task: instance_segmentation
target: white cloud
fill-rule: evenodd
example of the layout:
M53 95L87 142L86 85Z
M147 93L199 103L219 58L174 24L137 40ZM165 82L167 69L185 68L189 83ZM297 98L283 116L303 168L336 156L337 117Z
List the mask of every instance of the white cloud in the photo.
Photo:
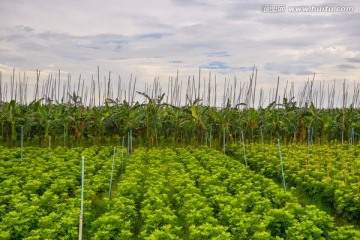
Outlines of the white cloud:
M59 68L76 76L80 75L89 82L92 74L96 73L99 64L103 75L107 75L110 70L113 75L129 76L132 72L142 84L158 76L165 86L169 75L174 76L178 68L185 83L189 75L197 75L199 67L203 67L203 72L210 70L218 74L218 83L223 84L224 79L235 76L244 82L248 81L251 67L255 64L258 68L258 84L267 87L275 85L278 74L289 81L298 82L305 81L314 72L318 73L321 80L346 79L359 81L360 53L359 36L360 14L358 1L349 1L340 5L355 5L357 10L353 13L289 13L267 14L260 12L264 1L223 1L219 2L167 0L155 1L117 1L113 0L101 1L88 1L82 0L57 2L42 0L37 1L5 0L2 4L2 13L0 17L0 62L4 80L8 80L12 67L28 72L37 69L57 72ZM300 1L296 5L336 4L334 1ZM276 4L294 5L292 1L285 0Z

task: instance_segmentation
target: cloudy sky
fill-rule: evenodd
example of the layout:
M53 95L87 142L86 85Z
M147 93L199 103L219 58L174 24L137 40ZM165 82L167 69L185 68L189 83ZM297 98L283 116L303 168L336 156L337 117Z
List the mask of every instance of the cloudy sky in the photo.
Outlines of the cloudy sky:
M282 84L288 81L300 86L316 72L316 80L323 81L343 80L360 81L360 1L308 1L273 0L251 1L225 0L221 1L189 0L158 0L154 1L136 0L67 0L59 1L39 0L35 1L17 0L0 0L0 69L4 81L9 81L12 68L28 74L30 83L34 81L33 73L37 68L43 72L55 72L59 70L77 77L81 74L85 81L89 81L99 65L101 75L108 75L109 70L114 77L120 75L124 79L129 79L131 72L137 79L140 84L151 81L156 77L160 77L160 81L166 84L169 76L175 76L178 69L180 78L186 82L189 75L197 75L199 67L207 75L209 71L217 75L219 84L226 78L238 77L239 81L248 81L253 65L258 68L258 84L266 88L274 86L279 75ZM352 6L354 11L344 12L291 12L288 7L301 5L308 6ZM274 6L285 5L285 9L278 13L269 13L270 9L268 4Z

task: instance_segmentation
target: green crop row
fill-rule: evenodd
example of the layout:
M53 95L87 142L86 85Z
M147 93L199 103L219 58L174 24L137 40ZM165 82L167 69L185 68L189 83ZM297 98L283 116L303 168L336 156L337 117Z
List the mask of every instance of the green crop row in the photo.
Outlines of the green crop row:
M51 151L39 148L25 148L22 163L20 159L20 150L0 147L0 239L74 239L78 236L81 177L81 155L85 157L86 166L85 175L85 208L89 210L98 196L106 192L109 187L109 177L111 166L111 149L94 147L85 149L81 148L66 149L62 148L57 148ZM94 211L88 211L84 214L89 220L95 216ZM119 156L115 163L120 164ZM121 170L115 169L115 175Z
M335 227L331 217L313 206L302 207L290 193L286 193L270 180L249 170L240 163L214 150L207 148L196 149L190 147L173 150L167 149L137 149L130 158L126 166L126 174L122 175L112 199L108 204L105 213L94 222L94 239L268 239L355 239L360 237L359 232L351 226L343 227Z
M110 200L107 196L111 166L112 149L108 147L75 148L71 149L57 148L51 151L37 148L25 148L22 163L19 158L20 154L19 150L0 147L0 239L76 239L78 234L80 206L81 164L81 156L85 156L85 193L84 220L84 239L246 239L360 239L360 233L351 226L335 227L332 217L312 206L302 207L291 193L285 193L271 180L250 170L241 163L217 151L206 147L169 149L154 148L149 150L144 148L136 149L126 161L125 173L120 175L121 163L121 154L116 155L113 191Z
M287 145L281 146L283 164L285 173L285 179L288 186L293 186L309 195L311 197L317 197L334 208L337 215L340 215L353 222L360 223L360 162L359 160L360 150L357 145L351 148L338 144L325 145L321 146L317 145L313 145L309 148L305 145L292 145ZM246 146L248 164L254 169L260 173L272 178L281 179L281 172L278 145L267 145L263 148L261 144L251 144ZM234 146L232 148L238 160L243 161L243 151L242 147Z

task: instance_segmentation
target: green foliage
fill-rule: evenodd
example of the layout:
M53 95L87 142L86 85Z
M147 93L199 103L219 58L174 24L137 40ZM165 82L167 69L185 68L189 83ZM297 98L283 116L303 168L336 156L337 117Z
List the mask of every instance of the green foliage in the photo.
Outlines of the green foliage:
M192 147L172 149L166 148L136 149L129 158L125 158L126 170L125 174L120 174L121 160L120 153L115 158L114 184L111 199L107 198L111 165L112 147L71 148L56 148L52 150L37 148L25 148L23 162L18 161L18 150L0 147L0 213L0 238L5 239L74 239L78 237L81 173L81 156L85 155L85 180L84 239L250 239L357 239L360 233L351 226L336 228L331 217L313 206L302 207L291 193L285 193L276 183L252 171L241 162L206 147L196 148Z
M144 93L138 93L145 98L144 104L136 103L132 105L125 101L120 103L107 98L103 106L89 108L81 105L81 101L75 93L69 95L71 102L67 104L42 104L43 99L33 102L28 105L20 105L13 101L0 104L0 140L8 146L13 146L21 139L20 128L24 126L24 136L28 144L45 146L51 135L53 144L63 145L63 137L64 124L66 129L66 146L89 144L88 145L104 143L115 136L120 137L126 136L131 129L135 139L142 143L146 143L150 146L172 143L176 145L196 143L200 145L209 142L209 134L211 129L214 146L221 148L219 144L224 128L228 134L227 140L233 142L241 137L241 130L249 141L262 141L261 132L263 132L264 142L271 142L279 138L289 142L302 143L307 141L307 131L311 129L313 141L325 143L335 140L345 143L349 138L352 127L358 133L360 129L360 113L358 109L349 108L345 109L316 109L313 104L302 108L298 108L295 101L284 98L282 104L271 103L268 107L256 109L243 107L243 103L235 107L228 105L221 109L202 105L199 98L189 105L178 107L174 107L164 102L164 94L155 97L151 97Z
M308 146L291 144L282 146L283 162L285 170L285 178L288 186L294 187L311 197L316 198L333 207L336 214L343 217L356 224L360 223L360 172L358 171L360 151L358 147L354 147L350 149L345 145L336 144L326 145L312 145L310 149L310 154L307 153ZM265 145L264 150L261 144L252 144L247 146L247 159L250 166L257 171L266 176L279 180L281 175L279 161L277 145ZM242 151L240 146L233 146L236 158L242 163Z

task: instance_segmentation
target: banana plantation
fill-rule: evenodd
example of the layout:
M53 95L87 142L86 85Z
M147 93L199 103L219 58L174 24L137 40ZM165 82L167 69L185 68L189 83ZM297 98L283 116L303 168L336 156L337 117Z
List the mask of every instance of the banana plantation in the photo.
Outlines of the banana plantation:
M323 81L316 88L315 73L312 80L308 79L297 95L293 83L283 83L285 89L281 90L279 77L275 88L270 88L268 92L257 86L257 70L254 68L248 81L242 82L235 78L231 80L225 78L223 88L220 89L219 80L209 72L208 76L204 77L199 69L198 78L190 75L186 81L180 81L178 71L175 77L169 78L167 88L161 86L159 78L155 78L153 84L145 84L145 91L137 91L137 79L130 76L127 87L119 75L117 82L117 90L111 72L101 82L99 66L96 78L92 76L90 87L84 87L85 80L80 76L78 82L72 82L71 75L67 75L67 80L62 80L61 71L57 74L51 74L41 82L40 71L36 71L36 84L33 90L33 97L29 97L28 77L19 75L18 80L14 69L9 83L5 82L0 74L0 142L8 146L17 146L23 134L24 141L31 145L47 145L51 137L52 144L70 146L88 144L114 143L123 137L127 138L130 132L134 142L151 147L166 144L177 146L192 144L211 144L215 147L220 147L225 136L226 142L235 142L243 133L247 141L252 142L260 141L269 143L280 138L289 143L315 142L319 144L334 141L344 143L357 141L360 128L359 94L360 87L358 83L350 84L344 80L339 86L334 83L328 83L327 89Z
M137 102L131 106L125 99L120 105L108 99L102 107L86 107L76 102L65 104L43 104L40 99L27 105L17 104L14 100L0 105L0 141L8 146L15 146L19 143L21 136L21 129L23 129L24 140L30 145L47 144L50 137L54 144L64 144L64 138L66 146L111 142L117 141L131 131L135 142L152 146L157 146L163 144L170 144L176 146L191 144L209 144L212 140L215 146L220 145L225 131L227 141L235 141L240 138L242 131L247 140L253 142L260 141L271 142L279 138L287 142L296 143L306 142L310 136L312 142L320 143L326 143L330 141L347 142L353 138L357 141L357 133L360 129L360 109L349 108L343 109L316 109L312 103L307 107L299 108L295 101L284 99L282 104L273 103L265 108L243 108L227 106L223 108L204 106L196 102L180 107L174 106L163 102L164 94L154 99L142 93L147 100L146 104Z

